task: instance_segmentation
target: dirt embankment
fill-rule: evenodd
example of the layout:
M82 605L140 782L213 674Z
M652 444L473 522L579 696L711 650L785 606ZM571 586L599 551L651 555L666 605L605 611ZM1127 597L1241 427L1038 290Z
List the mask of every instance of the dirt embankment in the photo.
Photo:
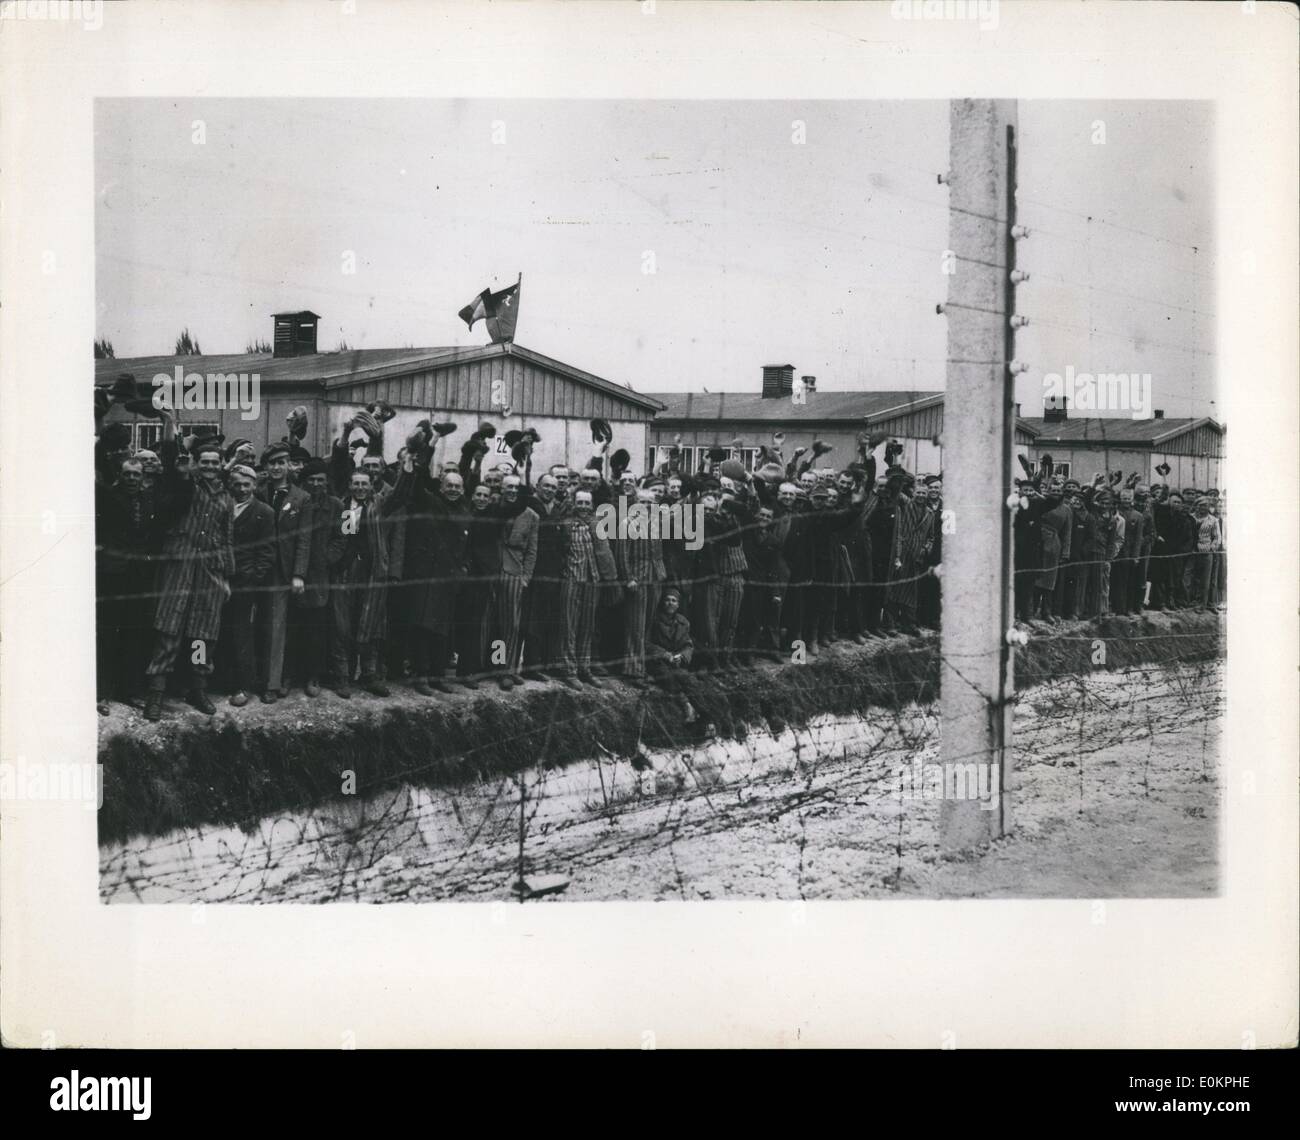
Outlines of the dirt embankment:
M529 684L506 695L494 689L429 699L396 685L393 697L381 700L360 695L347 702L329 693L311 702L299 693L272 706L220 707L213 719L170 703L166 720L151 725L136 710L118 706L101 723L100 758L105 770L103 808L99 814L101 843L204 825L250 824L277 811L300 808L338 796L349 772L359 795L403 784L435 788L590 756L598 750L630 757L639 745L658 749L698 745L710 735L740 740L752 731L778 733L825 714L842 715L936 700L939 674L938 638L929 635L863 645L841 644L803 665L768 665L740 673L690 676L684 691L698 715L688 723L680 698L660 691L642 692L606 679L605 688L575 692L556 684ZM1222 654L1222 618L1213 614L1153 615L1042 627L1015 656L1018 690L1067 674L1168 662L1206 660ZM1096 661L1100 642L1105 663Z

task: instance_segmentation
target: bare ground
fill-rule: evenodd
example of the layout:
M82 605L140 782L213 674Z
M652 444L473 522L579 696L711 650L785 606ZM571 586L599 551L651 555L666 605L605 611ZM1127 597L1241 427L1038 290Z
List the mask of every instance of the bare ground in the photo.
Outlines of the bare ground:
M524 815L524 877L553 876L568 887L539 901L639 900L1044 897L1204 897L1216 892L1218 862L1218 732L1222 670L1217 661L1061 678L1023 691L1016 700L1013 832L986 848L957 859L941 856L937 843L938 800L903 795L894 777L900 766L933 756L939 739L936 709L922 706L818 718L806 726L645 755L650 767L638 772L626 758L599 755L564 768L526 771L520 776L503 775L439 789L399 787L368 799L337 800L307 812L281 814L248 829L194 828L102 848L101 893L109 901L413 901L510 899L520 869L519 820Z

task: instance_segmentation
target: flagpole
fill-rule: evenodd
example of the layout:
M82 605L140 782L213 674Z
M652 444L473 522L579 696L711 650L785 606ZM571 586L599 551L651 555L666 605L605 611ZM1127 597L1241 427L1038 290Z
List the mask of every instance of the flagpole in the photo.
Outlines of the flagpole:
M522 276L522 272L518 270L515 297L516 306L520 306ZM513 331L508 343L513 344L514 336ZM515 323L517 328L518 312L518 307L516 313L516 318Z

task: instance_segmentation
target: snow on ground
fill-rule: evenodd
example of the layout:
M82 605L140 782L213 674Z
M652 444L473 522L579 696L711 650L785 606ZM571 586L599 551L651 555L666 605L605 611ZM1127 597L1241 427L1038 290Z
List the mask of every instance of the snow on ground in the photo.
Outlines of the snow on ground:
M101 895L106 901L179 902L479 901L509 899L519 874L521 812L525 879L558 875L570 881L565 891L536 900L848 899L902 897L1187 897L1213 894L1217 885L1218 751L1222 664L1208 663L1067 676L1016 695L1012 834L977 853L954 859L941 857L937 843L938 799L907 795L898 771L937 757L938 706L875 711L867 717L820 717L801 730L753 733L744 741L718 740L686 753L647 752L637 770L628 759L603 756L453 788L398 787L366 799L348 798L238 828L192 829L101 849Z

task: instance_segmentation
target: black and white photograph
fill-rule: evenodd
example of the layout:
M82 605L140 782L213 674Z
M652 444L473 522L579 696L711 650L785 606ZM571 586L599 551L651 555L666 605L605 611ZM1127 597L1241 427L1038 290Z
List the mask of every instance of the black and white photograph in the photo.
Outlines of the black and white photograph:
M1295 21L1284 4L469 2L0 3L1 256L0 701L2 1037L26 1048L754 1047L1271 1049L1295 1045L1297 393Z
M96 105L96 678L104 774L101 891L110 903L1202 896L1216 892L1228 499L1215 339L1214 110L1207 102L949 101L898 102L126 100ZM959 488L944 460L969 447ZM974 572L978 598L950 566Z

